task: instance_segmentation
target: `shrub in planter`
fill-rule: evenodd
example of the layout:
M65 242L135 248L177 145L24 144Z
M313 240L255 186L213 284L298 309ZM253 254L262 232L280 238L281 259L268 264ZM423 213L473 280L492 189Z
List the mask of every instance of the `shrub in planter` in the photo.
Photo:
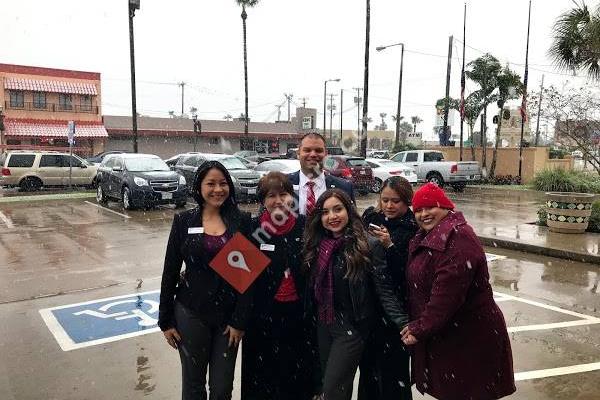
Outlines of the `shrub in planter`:
M547 212L545 207L540 207L537 212L537 220L536 225L541 226L547 226Z
M591 232L600 233L600 201L597 201L593 203L592 208L592 213L589 220L588 230L586 231Z
M532 183L533 187L537 190L548 192L566 192L589 193L600 193L600 179L599 177L576 171L566 171L562 169L544 170L536 174Z

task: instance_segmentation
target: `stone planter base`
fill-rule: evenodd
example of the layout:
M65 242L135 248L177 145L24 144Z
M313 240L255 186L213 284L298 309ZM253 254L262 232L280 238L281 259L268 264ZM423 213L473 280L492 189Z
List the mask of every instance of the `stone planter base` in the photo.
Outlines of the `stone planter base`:
M547 200L546 204L547 218L547 224L550 231L562 233L584 233L588 226L591 213L592 206L595 196L594 194L561 192L546 192Z

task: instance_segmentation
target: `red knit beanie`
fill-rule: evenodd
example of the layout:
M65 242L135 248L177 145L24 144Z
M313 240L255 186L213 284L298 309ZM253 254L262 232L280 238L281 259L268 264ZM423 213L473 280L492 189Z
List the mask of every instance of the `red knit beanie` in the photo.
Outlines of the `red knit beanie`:
M417 211L423 208L436 207L452 210L456 207L455 206L442 189L433 183L427 183L415 192L412 201L413 211Z

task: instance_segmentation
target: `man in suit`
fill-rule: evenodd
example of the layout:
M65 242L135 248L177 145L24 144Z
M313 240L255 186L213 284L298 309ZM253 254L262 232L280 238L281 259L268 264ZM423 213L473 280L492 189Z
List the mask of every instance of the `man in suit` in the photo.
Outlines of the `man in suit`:
M353 202L355 202L354 193L352 183L325 173L323 167L323 160L327 156L326 143L324 137L317 133L307 133L302 137L298 151L298 157L301 166L301 170L297 172L289 174L288 176L298 196L299 202L299 213L305 215L310 215L318 197L328 189L335 188L343 190L348 194Z

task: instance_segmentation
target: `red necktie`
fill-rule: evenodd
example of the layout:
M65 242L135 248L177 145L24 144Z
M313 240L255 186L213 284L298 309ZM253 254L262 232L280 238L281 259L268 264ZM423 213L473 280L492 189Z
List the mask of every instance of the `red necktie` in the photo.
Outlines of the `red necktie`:
M311 181L310 181L306 183L307 187L306 208L306 213L305 211L306 216L310 216L312 213L314 209L316 204L316 200L314 190L315 182Z

